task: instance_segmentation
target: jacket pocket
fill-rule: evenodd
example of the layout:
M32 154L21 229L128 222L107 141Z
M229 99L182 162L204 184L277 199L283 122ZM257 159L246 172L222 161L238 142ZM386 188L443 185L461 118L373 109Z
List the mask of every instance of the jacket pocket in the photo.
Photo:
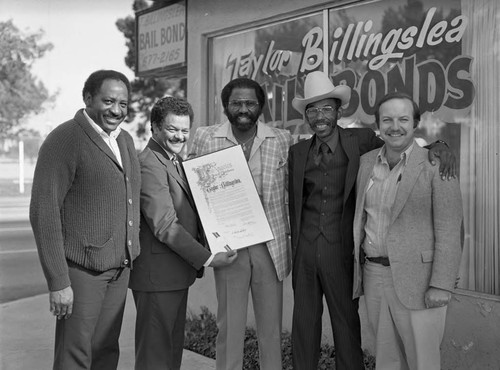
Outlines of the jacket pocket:
M432 250L427 250L421 252L422 263L429 263L433 261L434 251Z
M287 159L285 158L281 158L278 162L277 169L285 168L286 165L287 167Z
M113 267L115 263L116 257L115 247L114 240L111 236L104 244L99 246L88 244L85 248L85 267L91 270L103 272Z

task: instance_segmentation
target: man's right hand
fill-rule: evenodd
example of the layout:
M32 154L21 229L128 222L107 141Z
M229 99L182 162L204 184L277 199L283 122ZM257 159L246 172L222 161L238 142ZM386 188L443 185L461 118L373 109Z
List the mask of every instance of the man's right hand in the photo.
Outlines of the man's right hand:
M49 294L50 310L53 314L59 320L63 318L67 319L71 316L72 312L73 304L73 291L70 285L69 287L63 289L58 291L51 291Z
M237 251L233 250L226 252L220 252L216 254L215 255L209 266L212 267L221 267L229 265L235 261L237 257Z

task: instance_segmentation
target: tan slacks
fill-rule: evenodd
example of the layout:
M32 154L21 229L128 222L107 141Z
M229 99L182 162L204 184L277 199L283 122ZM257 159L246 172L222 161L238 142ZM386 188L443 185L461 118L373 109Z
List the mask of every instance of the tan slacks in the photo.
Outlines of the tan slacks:
M417 310L407 309L399 300L395 292L390 266L386 267L367 261L364 266L364 291L369 323L375 333L376 345L376 369L391 370L409 369L414 370L440 370L440 345L443 338L447 306L437 308Z
M217 319L218 333L216 347L216 370L239 370L243 368L243 353L245 328L246 326L249 291L251 292L257 331L261 370L272 370L281 369L281 342L283 291L283 283L277 279L276 272L266 245L260 244L238 251L238 256L235 262L228 266L214 269L218 306Z

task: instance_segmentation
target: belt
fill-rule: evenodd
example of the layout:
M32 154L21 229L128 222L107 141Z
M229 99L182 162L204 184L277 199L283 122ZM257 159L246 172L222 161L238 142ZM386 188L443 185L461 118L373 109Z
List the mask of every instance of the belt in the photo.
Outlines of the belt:
M388 257L367 257L366 255L365 259L369 261L375 263L380 264L384 266L390 266L390 262Z

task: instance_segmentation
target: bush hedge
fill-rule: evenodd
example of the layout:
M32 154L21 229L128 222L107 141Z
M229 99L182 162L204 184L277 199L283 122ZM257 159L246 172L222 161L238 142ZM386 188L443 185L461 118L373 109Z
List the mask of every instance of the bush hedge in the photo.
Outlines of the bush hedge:
M215 315L210 312L207 307L201 307L201 313L198 315L189 314L187 318L186 323L184 348L210 358L215 359L215 352L217 329ZM247 328L245 334L243 369L259 369L259 354L256 333L253 328ZM318 366L318 370L335 369L335 351L334 346L324 343L321 347L321 352ZM287 332L282 333L282 358L283 370L292 370L291 343L291 335ZM365 352L364 357L365 365L365 369L375 369L375 364L374 357Z

